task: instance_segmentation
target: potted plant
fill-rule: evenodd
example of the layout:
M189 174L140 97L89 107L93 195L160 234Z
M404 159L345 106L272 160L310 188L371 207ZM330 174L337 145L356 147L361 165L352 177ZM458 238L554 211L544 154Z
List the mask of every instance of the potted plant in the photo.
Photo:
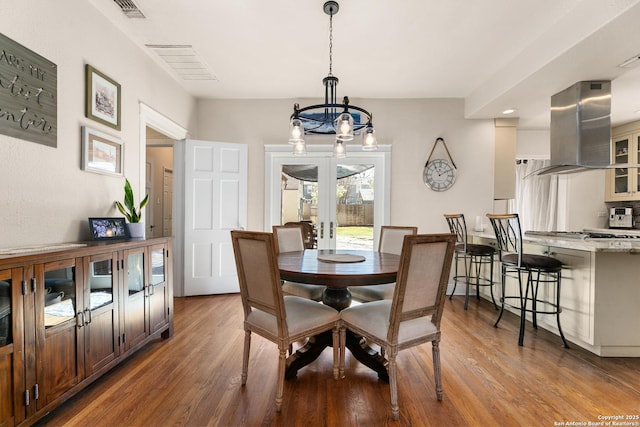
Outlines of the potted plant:
M125 180L124 193L124 205L118 201L116 201L116 205L119 211L125 216L128 221L129 232L132 238L140 238L144 237L144 222L141 221L143 208L149 203L149 195L147 194L142 200L137 209L134 200L133 191L127 178Z

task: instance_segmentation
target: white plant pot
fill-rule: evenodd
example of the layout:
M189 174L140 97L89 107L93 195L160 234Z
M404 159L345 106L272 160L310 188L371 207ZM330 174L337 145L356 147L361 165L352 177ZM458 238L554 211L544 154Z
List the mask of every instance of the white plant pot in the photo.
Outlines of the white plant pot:
M130 237L133 239L137 239L144 238L145 236L145 227L144 222L139 222L137 223L127 223L127 226L129 230Z

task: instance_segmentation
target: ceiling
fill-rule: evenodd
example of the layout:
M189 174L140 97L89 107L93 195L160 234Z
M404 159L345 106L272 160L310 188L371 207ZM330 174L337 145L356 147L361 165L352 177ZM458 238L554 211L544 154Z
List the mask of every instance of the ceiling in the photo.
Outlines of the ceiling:
M338 97L349 95L350 99L371 98L464 98L466 118L518 117L521 129L545 129L549 127L550 96L581 80L612 80L612 124L619 124L640 119L640 60L635 67L622 68L617 65L640 54L640 0L547 0L525 1L501 0L341 0L339 12L333 17L333 74L339 78ZM321 80L329 73L329 17L323 11L324 0L89 0L92 4L192 94L200 98L245 99L321 98L325 92ZM190 45L213 78L207 80L184 80L146 45ZM115 2L134 2L145 18L128 18ZM516 108L517 112L507 117L501 113L507 108Z

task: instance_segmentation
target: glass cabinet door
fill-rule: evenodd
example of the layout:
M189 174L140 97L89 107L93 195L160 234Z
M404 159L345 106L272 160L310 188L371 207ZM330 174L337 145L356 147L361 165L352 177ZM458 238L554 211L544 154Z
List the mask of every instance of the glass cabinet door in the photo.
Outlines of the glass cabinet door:
M630 138L626 137L614 141L613 145L614 153L614 164L622 164L629 163ZM615 168L614 171L615 174L614 179L614 194L627 193L630 191L629 186L629 175L628 168Z
M12 324L11 289L12 283L11 270L0 271L0 347L5 346L12 343Z
M42 264L35 266L35 277L37 288L35 293L36 301L36 329L43 327L43 333L36 333L37 356L36 361L36 382L39 391L36 405L38 410L42 409L80 382L83 374L81 358L83 316L82 312L82 295L76 292L76 259L69 259Z
M118 338L119 331L118 326L118 312L117 299L118 293L116 285L118 281L113 271L115 266L117 271L117 258L112 254L100 254L85 259L85 268L84 309L83 313L85 324L84 330L86 343L85 356L85 371L88 376L116 358L119 353Z
M145 248L137 248L139 249L126 250L124 254L125 267L124 268L125 280L123 288L124 290L124 330L123 339L124 349L127 350L143 340L148 336L148 319L147 288L145 266Z

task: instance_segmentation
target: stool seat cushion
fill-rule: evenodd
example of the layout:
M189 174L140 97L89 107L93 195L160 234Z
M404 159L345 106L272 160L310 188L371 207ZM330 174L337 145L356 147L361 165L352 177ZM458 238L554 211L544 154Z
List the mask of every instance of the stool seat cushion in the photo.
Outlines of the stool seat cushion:
M495 254L495 248L489 245L473 244L466 244L466 253L470 255L483 256L487 256ZM465 252L465 246L462 242L458 244L456 244L455 249L456 252Z
M557 270L562 269L562 263L558 260L554 258L542 255L526 254L522 254L522 263L521 267L527 269ZM518 266L518 254L507 254L502 257L502 262L506 264Z

